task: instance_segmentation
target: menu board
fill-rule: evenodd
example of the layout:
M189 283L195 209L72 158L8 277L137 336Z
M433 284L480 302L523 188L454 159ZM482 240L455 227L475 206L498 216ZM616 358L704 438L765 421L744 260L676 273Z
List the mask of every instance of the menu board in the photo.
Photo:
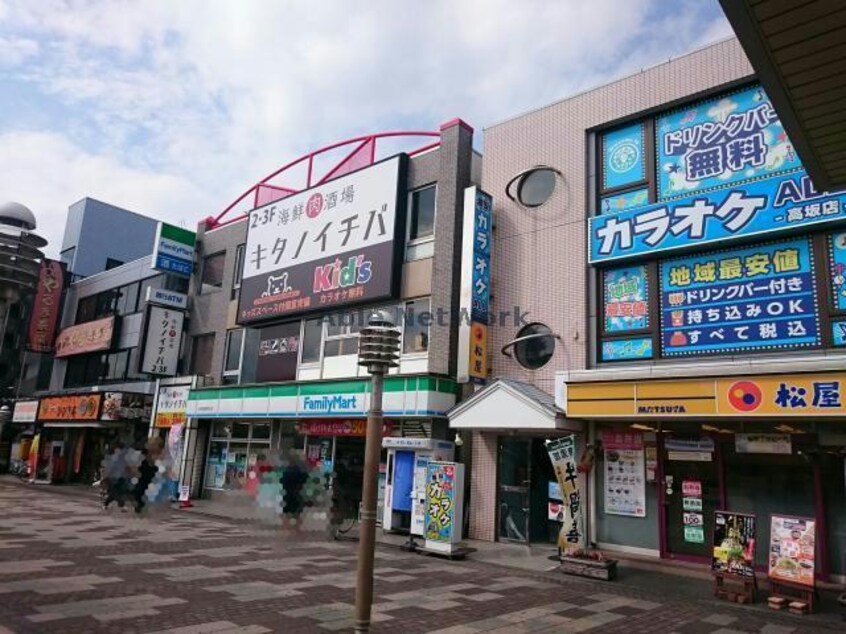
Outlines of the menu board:
M713 572L723 574L730 574L745 577L754 577L754 567L756 536L756 520L754 515L742 514L725 511L715 511L715 521L713 539L713 553L711 567Z
M604 508L606 514L640 517L646 517L645 466L645 460L642 435L638 433L627 432L623 433L605 431L602 436L605 458L605 475Z
M807 518L771 515L771 526L768 564L768 575L771 579L809 586L814 586L815 556L815 520Z

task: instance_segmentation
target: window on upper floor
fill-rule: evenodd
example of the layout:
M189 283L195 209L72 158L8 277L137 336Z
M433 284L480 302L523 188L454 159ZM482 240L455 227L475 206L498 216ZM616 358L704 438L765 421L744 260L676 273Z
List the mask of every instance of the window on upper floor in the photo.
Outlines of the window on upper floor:
M227 330L226 336L224 362L223 374L225 383L238 383L240 379L244 340L244 328Z
M192 343L191 358L191 374L202 375L208 376L212 374L212 365L215 337L214 332L193 337Z
M403 315L403 333L402 337L403 345L402 352L406 354L427 352L429 344L429 329L432 319L429 298L420 298L405 303Z
M409 194L408 211L408 243L406 251L406 260L413 260L432 257L434 250L434 239L436 208L436 197L437 189L436 185L432 185L413 191Z
M205 257L203 261L201 277L200 294L204 294L214 292L221 289L223 284L226 255L225 250Z
M231 299L235 299L241 286L241 281L243 274L243 272L246 244L240 244L236 247L234 269L234 274L231 295Z

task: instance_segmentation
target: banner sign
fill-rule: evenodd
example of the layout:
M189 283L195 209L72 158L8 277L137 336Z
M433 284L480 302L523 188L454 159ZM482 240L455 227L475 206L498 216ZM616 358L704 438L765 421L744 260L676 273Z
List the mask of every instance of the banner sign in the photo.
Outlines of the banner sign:
M61 300L64 287L64 268L61 262L47 259L43 259L40 266L36 294L33 302L29 325L27 341L27 350L38 353L47 353L52 352L62 306Z
M632 184L645 180L646 176L646 161L644 149L644 123L638 123L603 134L602 141L603 189L607 190Z
M400 263L395 243L404 240L405 207L397 214L399 197L404 191L406 155L400 155L250 211L244 265L239 304L239 323L244 324L323 309L335 309L353 304L393 297L398 293Z
M256 382L291 381L297 378L297 366L300 336L300 321L260 329L260 339L256 367Z
M55 345L55 356L59 358L86 353L107 350L111 348L115 330L115 316L110 316L104 318L68 327L59 332Z
M753 87L697 103L659 117L656 122L656 143L658 171L658 196L661 200L763 177L801 167L801 163L768 97L760 86Z
M731 240L846 219L846 192L830 194L817 192L804 170L664 203L659 203L610 215L599 215L589 219L590 262L594 264L656 253L695 245L699 247L711 243L724 243Z
M354 420L324 420L300 421L297 425L299 435L318 436L353 436L362 437L366 435L366 429L367 423L366 419L358 419ZM388 422L384 422L382 426L382 437L389 436L393 433L393 423Z
M604 506L606 514L640 517L646 517L646 499L643 436L637 432L614 432L606 430L602 434L602 442L605 458Z
M460 299L459 347L458 382L485 383L487 376L487 340L490 305L490 277L492 230L492 197L475 186L465 189L461 268Z
M160 306L150 305L148 309L147 323L141 363L141 373L162 376L176 376L183 329L184 312Z
M190 277L193 271L193 266L196 242L196 233L187 230L179 227L160 222L159 221L154 241L154 248L152 256L152 269L185 277Z
M732 354L739 351L796 349L821 345L811 247L807 237L790 241L757 246L734 251L715 252L661 262L661 323L662 355L666 357L690 356L704 354Z
M15 401L12 417L12 422L28 423L37 421L36 420L39 404L38 400L31 400L27 401Z
M771 526L768 567L768 576L772 579L814 587L815 583L815 520L808 518L770 515Z
M609 333L644 329L649 326L648 311L648 287L646 266L635 266L618 269L603 271L603 295L605 331Z
M98 418L102 394L88 394L83 395L48 397L42 398L39 403L38 421L96 421Z
M564 521L559 533L558 542L559 547L566 553L585 548L586 542L584 515L581 503L581 493L576 458L576 441L575 434L550 441L546 446L564 501L565 509Z
M754 515L734 513L726 511L715 511L715 523L713 537L713 550L711 566L712 572L720 574L729 574L744 577L754 577L754 572L756 537L756 519Z
M187 423L187 408L188 398L190 391L190 386L186 385L179 386L160 386L158 393L156 411L154 421L154 427L161 428L173 427L175 425L183 425Z
M456 525L455 509L456 505L456 464L430 461L427 465L426 488L425 539L429 541L448 543L453 543L453 535L456 530L460 530Z

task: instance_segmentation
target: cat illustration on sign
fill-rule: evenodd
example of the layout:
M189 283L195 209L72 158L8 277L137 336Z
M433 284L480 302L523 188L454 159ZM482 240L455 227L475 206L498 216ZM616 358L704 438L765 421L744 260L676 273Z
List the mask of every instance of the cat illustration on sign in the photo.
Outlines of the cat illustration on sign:
M267 281L267 290L262 293L262 297L268 297L277 295L291 291L292 289L288 284L288 273L286 271L280 275L273 276L273 275L268 276Z

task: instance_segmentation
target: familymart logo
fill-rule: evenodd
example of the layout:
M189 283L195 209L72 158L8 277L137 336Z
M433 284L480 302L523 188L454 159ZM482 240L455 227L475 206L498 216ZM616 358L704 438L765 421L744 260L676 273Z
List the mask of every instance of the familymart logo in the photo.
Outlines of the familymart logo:
M354 395L352 396L334 395L334 396L323 395L315 397L307 396L303 397L303 408L305 411L325 413L332 413L338 411L358 411L360 408L358 398L360 397Z

